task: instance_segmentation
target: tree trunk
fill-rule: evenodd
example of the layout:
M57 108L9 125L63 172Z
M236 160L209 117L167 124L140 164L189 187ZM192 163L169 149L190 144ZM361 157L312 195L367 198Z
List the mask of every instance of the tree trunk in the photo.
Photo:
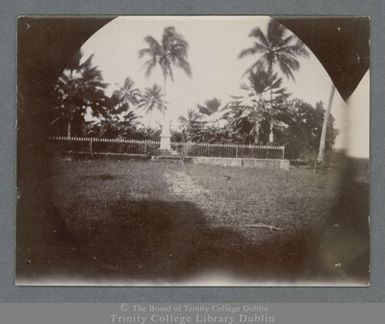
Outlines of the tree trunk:
M166 78L165 76L163 80L163 84L164 100L162 102L162 112L163 124L167 123L166 122L166 109L167 111L166 104Z
M152 111L150 111L148 117L147 125L147 129L151 129L152 125Z
M255 90L254 89L254 94L256 102L255 109L257 116L255 123L255 129L254 140L254 144L256 144L258 145L260 141L260 132L261 122L260 117L261 105L263 105L263 101L262 96L260 93L259 96Z
M270 127L269 138L269 143L274 143L275 140L273 131L274 125L274 121L272 117L271 117L269 122L270 126L268 127Z
M170 139L171 138L170 133L170 129L169 122L166 117L166 108L165 104L166 96L166 77L164 77L164 99L162 103L162 117L163 121L162 123L161 138L160 149L166 151L171 150Z
M320 140L319 151L317 159L318 162L323 163L325 162L325 156L326 140L328 121L332 105L334 95L335 91L335 87L333 83L332 82L331 91L329 97L327 109L326 109L324 117Z
M72 122L68 121L67 128L67 137L70 138L71 136L71 123Z
M270 115L269 126L270 130L269 135L269 143L273 143L275 139L274 138L273 127L274 129L274 121L272 116L273 114L273 98L272 89L270 89Z
M259 121L257 121L255 122L254 137L254 144L258 145L259 143Z

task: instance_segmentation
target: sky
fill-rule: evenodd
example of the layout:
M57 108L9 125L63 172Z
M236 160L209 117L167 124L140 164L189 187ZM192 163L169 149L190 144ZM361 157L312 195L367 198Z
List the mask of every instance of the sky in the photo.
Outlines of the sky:
M126 77L132 78L140 89L151 86L156 83L162 86L163 82L158 68L147 80L144 75L143 64L145 60L138 57L138 51L146 46L144 39L148 34L160 40L164 28L168 26L174 26L177 32L183 35L189 44L188 58L192 69L192 78L188 77L183 71L175 70L174 75L174 82L167 82L168 117L172 120L172 128L177 127L177 118L181 115L186 115L187 110L195 108L197 104L203 104L207 99L218 98L225 104L231 96L240 93L240 84L245 80L241 77L255 59L253 57L238 59L239 51L252 46L252 39L247 36L255 26L265 31L269 17L265 16L223 16L219 17L211 16L167 16L161 17L127 16L114 19L94 34L81 48L84 54L84 59L94 53L93 63L102 71L104 80L111 84L110 92L122 85ZM330 77L312 52L309 50L310 58L300 58L300 70L295 73L296 82L290 81L283 77L284 85L292 95L312 104L322 101L326 107L332 83ZM335 144L335 148L344 148L350 135L348 125L350 120L346 114L347 105L336 90L332 108L332 113L336 120L336 127L340 132ZM368 106L367 111L356 109L356 115L354 120L359 121L361 112L368 115ZM368 133L368 125L361 125L357 122L355 126L365 128L361 133ZM160 114L153 113L151 119L160 121ZM144 116L142 121L146 123L148 116Z

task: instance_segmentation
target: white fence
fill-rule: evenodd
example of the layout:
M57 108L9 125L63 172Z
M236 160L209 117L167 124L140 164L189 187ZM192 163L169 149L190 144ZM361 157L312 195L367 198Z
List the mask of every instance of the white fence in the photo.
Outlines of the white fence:
M61 153L70 152L75 153L123 155L160 155L160 141L142 140L110 139L102 138L74 137L50 137L49 140L53 150ZM181 157L194 157L198 156L207 157L249 158L266 159L283 159L285 152L284 146L247 145L229 144L192 143L172 142L171 147L174 151L178 152Z

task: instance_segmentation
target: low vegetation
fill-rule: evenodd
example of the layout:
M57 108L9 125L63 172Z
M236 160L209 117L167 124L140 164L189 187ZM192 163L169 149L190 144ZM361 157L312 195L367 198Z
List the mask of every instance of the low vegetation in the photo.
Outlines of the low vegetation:
M131 282L136 280L176 282L180 280L193 280L195 276L219 269L236 276L237 280L304 280L307 274L314 275L315 265L305 257L312 253L314 235L326 222L334 205L338 187L338 178L329 172L315 175L309 170L269 170L159 162L94 160L83 161L56 160L52 166L51 176L46 179L49 192L47 203L51 226L47 227L50 233L45 233L45 251L30 264L22 264L20 273L31 271L45 278L62 273L66 274L66 280L78 279L88 281L104 278L109 282ZM184 178L174 190L172 184L173 174Z

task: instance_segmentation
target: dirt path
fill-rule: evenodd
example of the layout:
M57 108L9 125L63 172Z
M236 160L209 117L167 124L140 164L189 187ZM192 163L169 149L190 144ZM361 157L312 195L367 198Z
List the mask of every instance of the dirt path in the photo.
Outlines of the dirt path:
M193 200L197 198L205 197L209 194L208 190L199 185L195 184L189 175L182 171L171 171L163 174L163 178L167 183L173 193L186 199L191 199Z

